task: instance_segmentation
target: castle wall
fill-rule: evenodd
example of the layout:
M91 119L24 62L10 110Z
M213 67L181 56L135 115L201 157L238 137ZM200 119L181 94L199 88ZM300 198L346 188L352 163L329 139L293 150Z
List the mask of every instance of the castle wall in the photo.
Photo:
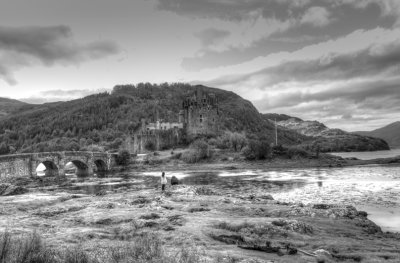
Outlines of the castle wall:
M155 130L142 133L139 133L134 136L134 152L137 153L154 150L158 151L175 147L182 143L185 137L182 129L171 129L169 130Z

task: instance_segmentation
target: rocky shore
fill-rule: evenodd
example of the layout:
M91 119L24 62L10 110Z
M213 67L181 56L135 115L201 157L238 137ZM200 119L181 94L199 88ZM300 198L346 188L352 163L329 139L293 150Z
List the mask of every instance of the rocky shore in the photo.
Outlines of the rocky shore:
M180 252L183 247L196 256L196 262L400 262L400 234L382 232L380 228L368 219L366 212L358 211L353 206L342 206L315 203L306 205L301 202L289 203L276 200L270 194L256 195L245 189L237 191L211 186L187 186L183 185L169 186L164 194L158 189L131 189L127 187L90 195L54 188L54 182L25 181L17 186L25 185L30 188L28 192L19 190L13 195L2 196L0 210L0 227L14 235L36 231L50 247L65 249L77 247L90 254L102 249L120 248L147 234L155 235L161 241L163 251L170 255ZM68 180L58 184L69 184Z

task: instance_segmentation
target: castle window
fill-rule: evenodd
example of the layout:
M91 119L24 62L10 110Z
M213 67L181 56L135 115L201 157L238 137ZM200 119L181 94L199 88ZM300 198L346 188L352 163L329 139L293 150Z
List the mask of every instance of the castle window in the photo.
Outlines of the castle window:
M203 115L200 115L200 123L204 122L203 121Z

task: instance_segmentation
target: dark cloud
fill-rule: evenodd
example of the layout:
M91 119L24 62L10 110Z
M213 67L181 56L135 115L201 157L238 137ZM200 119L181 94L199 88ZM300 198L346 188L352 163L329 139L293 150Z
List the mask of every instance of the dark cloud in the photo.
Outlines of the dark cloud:
M195 36L199 38L201 42L204 47L208 47L209 46L217 43L230 35L230 32L223 30L211 28L209 28L195 34Z
M45 65L49 66L57 63L64 64L75 64L89 60L98 59L110 55L118 53L119 49L115 43L108 41L98 41L85 44L79 44L74 41L71 29L66 26L38 27L30 26L32 27L0 27L0 61L3 66L0 69L0 78L2 78L10 84L14 83L11 73L16 69L33 64L35 61L39 61Z
M363 50L353 53L342 54L334 53L328 54L318 59L310 60L303 60L286 62L273 67L266 68L262 70L236 78L235 81L247 81L255 77L263 78L262 84L260 82L260 87L268 88L273 85L285 82L308 82L315 81L346 80L355 78L381 74L394 75L398 75L400 71L400 42L397 41L392 43L384 45L373 45ZM219 85L229 84L232 78L222 78L214 81L213 83Z

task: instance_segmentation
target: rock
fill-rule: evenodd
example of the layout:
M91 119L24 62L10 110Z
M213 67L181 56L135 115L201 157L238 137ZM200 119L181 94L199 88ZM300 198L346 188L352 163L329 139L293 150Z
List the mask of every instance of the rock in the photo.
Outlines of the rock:
M316 256L317 262L325 263L330 262L331 262L332 256L329 252L323 249L319 249L313 252Z
M259 196L260 199L269 200L273 200L275 199L271 196L273 195L268 194L266 195Z
M331 208L331 206L327 204L314 204L312 208L317 209L327 209Z
M337 217L344 217L352 219L356 218L358 216L358 212L355 207L351 206L345 206L343 207L333 207L328 211L328 215L329 217L332 213L333 214Z
M153 221L147 221L144 223L144 227L148 227L150 228L157 227L159 224L157 222Z
M358 211L358 216L363 217L365 217L365 219L368 215L368 213L364 211Z
M19 195L27 193L29 190L25 188L20 186L16 186L11 184L0 184L0 195L2 196L6 196Z
M369 234L383 233L380 227L373 222L365 218L361 218L363 219L355 219L357 220L356 225L362 227L363 231Z
M180 183L179 179L177 177L173 176L172 175L171 181L171 185L179 185Z
M314 231L313 227L303 222L300 222L296 220L289 220L281 219L272 221L272 222L273 225L281 227L287 230L288 230L304 234L312 234Z

